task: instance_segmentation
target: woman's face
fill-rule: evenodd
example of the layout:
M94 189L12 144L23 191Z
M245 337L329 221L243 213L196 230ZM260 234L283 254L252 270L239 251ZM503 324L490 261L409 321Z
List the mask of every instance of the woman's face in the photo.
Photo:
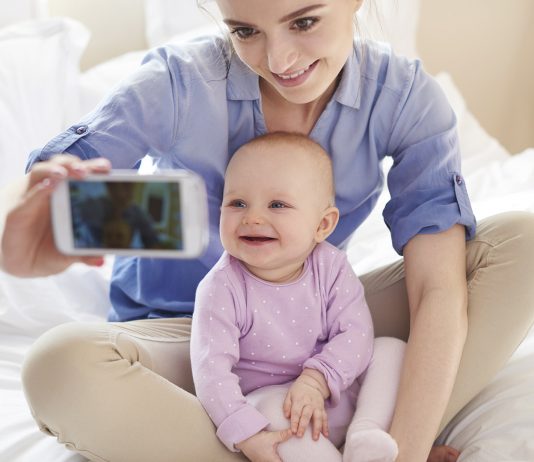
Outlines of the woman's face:
M336 79L344 65L352 49L353 37L353 17L363 0L217 0L222 16L230 31L234 47L241 60L290 103L302 104L314 101L326 92Z

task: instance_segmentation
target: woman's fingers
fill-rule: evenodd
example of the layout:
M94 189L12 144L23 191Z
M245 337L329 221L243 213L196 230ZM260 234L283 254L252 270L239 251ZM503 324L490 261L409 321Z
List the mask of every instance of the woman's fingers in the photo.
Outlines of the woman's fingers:
M290 439L293 435L293 434L290 428L274 432L276 435L275 441L277 445L284 442Z
M68 154L60 154L53 157L48 161L40 162L35 164L30 172L31 183L35 184L40 182L46 178L54 178L63 179L67 177L72 177L80 180L90 173L108 173L111 169L111 163L106 158L98 158L86 160L82 160L75 156Z
M105 259L104 261L104 257L100 256L86 256L80 258L79 261L89 266L99 267L104 265Z

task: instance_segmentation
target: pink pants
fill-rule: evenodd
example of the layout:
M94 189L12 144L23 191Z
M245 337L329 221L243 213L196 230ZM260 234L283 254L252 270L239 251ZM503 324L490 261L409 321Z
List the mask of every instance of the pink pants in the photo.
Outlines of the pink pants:
M302 438L294 437L279 446L278 451L282 460L289 462L336 462L342 460L342 455L338 450L351 430L356 431L363 427L379 428L387 432L392 419L400 376L405 347L405 343L397 339L383 337L375 339L374 354L368 369L355 383L361 387L353 386L341 393L340 402L336 407L327 407L327 411L330 435L328 439L321 435L317 442L312 439L310 424ZM267 430L282 430L289 427L289 422L283 414L282 405L291 383L271 386L258 389L247 395L247 401L256 407L271 423Z

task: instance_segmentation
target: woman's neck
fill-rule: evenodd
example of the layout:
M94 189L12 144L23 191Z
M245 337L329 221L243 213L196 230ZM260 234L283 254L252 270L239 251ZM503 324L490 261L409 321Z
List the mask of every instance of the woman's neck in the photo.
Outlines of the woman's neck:
M329 101L337 86L337 81L333 82L326 92L317 99L305 104L296 104L288 101L282 96L268 83L264 80L260 78L260 90L262 98L262 108L265 122L268 132L283 131L303 133L309 135Z

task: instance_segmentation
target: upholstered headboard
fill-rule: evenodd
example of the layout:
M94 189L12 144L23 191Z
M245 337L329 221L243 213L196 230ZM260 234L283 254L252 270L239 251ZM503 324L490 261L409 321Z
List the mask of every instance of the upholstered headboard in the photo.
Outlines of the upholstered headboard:
M128 51L147 48L145 33L144 0L49 0L49 11L52 16L67 16L78 20L86 25L91 32L91 40L82 61L82 68L87 68Z

